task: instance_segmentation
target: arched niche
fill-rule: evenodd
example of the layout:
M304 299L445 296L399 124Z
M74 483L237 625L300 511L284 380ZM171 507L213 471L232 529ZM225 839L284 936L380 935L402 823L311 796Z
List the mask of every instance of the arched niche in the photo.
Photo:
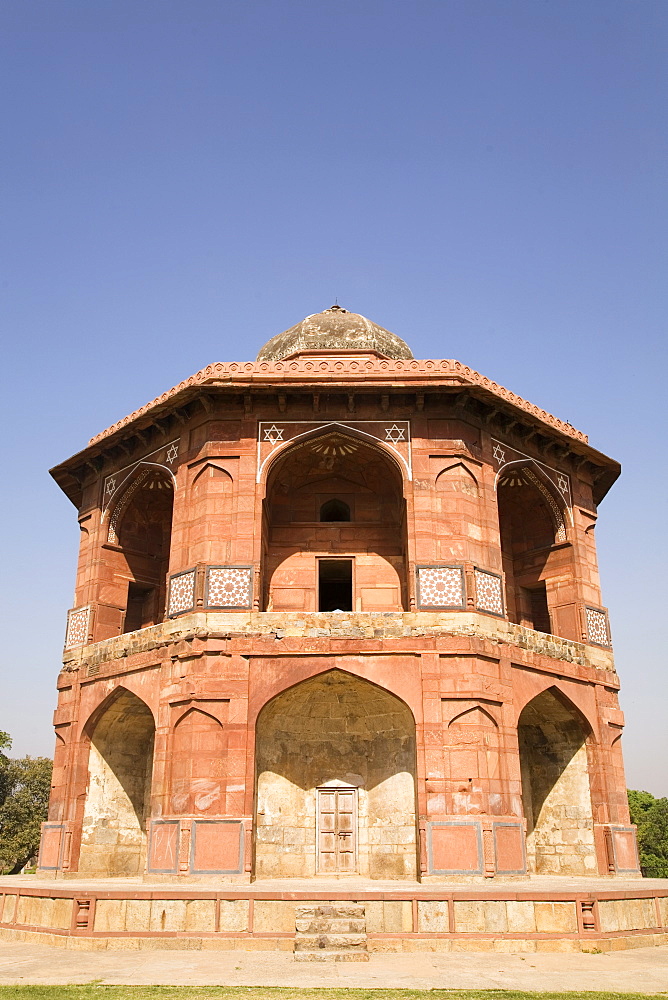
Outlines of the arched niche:
M501 547L508 617L511 621L547 634L562 635L567 638L579 638L575 601L575 578L572 547L567 544L567 512L561 500L536 463L528 461L511 463L503 468L497 478L497 496Z
M406 601L406 518L402 479L397 465L377 446L338 430L332 430L308 438L279 455L269 472L263 510L263 606L271 611L295 610L392 611L404 609ZM349 518L322 519L321 511L333 508L334 500L340 512L349 511ZM343 606L332 600L328 590L331 579L336 582Z
M194 470L190 491L188 516L189 520L189 549L191 562L226 563L232 558L231 545L235 533L234 528L233 494L234 484L232 475L215 460L205 462Z
M478 500L480 492L477 478L469 468L461 462L454 462L441 470L436 477L436 487L438 491L456 494Z
M166 580L169 567L174 488L172 476L160 467L140 466L118 500L109 518L108 541L118 547L115 556L111 556L119 602L124 607L123 632L131 632L163 621L166 598Z
M355 872L371 878L417 878L417 851L415 791L415 721L406 703L370 682L336 669L306 680L273 698L259 713L256 729L256 841L255 870L257 877L309 877L320 873Z
M538 874L585 875L596 872L588 745L591 740L591 730L583 716L564 694L553 687L534 697L524 708L519 717L518 734L522 780L522 799L527 828L527 858L529 871Z
M88 768L89 774L84 813L79 871L86 874L103 875L135 875L144 872L146 853L146 821L149 816L155 727L153 715L147 705L132 692L118 688L88 722L86 731L90 741Z
M351 521L351 512L350 505L341 499L335 498L324 501L320 507L319 518L321 522L347 522Z
M191 814L195 815L210 814L219 814L225 811L226 742L223 727L217 719L205 712L191 707L177 722L172 735L171 752L171 778L169 812L176 815Z

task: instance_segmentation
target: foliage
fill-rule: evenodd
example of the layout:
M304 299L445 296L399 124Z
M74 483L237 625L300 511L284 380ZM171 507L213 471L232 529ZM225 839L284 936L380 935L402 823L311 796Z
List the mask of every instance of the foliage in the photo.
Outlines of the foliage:
M41 824L46 819L52 772L52 761L42 757L33 758L29 757L13 760L2 755L0 762L0 872L12 874L18 873L38 850Z
M9 772L8 770L10 762L8 758L3 751L11 749L12 741L8 733L0 730L0 808L5 800L9 786Z
M647 791L628 790L631 821L638 826L638 840L640 856L640 864L645 873L651 876L668 877L668 798L657 799Z

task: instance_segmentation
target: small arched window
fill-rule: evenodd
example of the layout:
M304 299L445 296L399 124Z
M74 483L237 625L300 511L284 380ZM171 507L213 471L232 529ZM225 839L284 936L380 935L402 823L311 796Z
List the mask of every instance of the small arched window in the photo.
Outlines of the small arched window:
M351 513L349 505L340 499L332 499L322 504L320 511L320 522L345 522L351 520Z

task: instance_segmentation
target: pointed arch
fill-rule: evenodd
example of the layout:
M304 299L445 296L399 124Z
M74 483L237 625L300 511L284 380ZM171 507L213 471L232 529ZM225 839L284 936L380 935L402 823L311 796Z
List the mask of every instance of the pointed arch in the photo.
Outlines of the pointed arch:
M532 459L523 458L503 465L496 476L496 488L502 563L505 580L508 618L513 622L546 634L553 634L576 640L581 639L574 603L563 605L567 584L575 579L575 557L567 535L572 522L570 509L541 466Z
M480 484L478 479L471 469L462 461L456 461L444 467L436 476L435 482L437 489L446 489L456 479L462 480L470 485L471 495L478 497L480 489Z
M229 471L214 461L206 461L197 471L193 476L191 486L192 490L196 488L198 483L205 477L217 478L231 485L233 482L233 478Z
M527 854L530 871L537 874L584 875L596 872L596 862L590 782L589 746L591 742L591 728L582 713L554 684L537 694L524 707L518 719L518 739L522 780L522 799L527 828Z
M475 705L461 712L452 719L448 724L448 728L451 728L464 725L490 727L498 728L498 723L489 711L480 705Z
M374 683L337 668L330 668L295 684L268 700L256 719L257 829L255 868L257 876L312 875L318 872L355 871L373 878L415 878L417 853L415 790L415 718L406 703ZM344 810L346 825L338 828L337 797L341 793L348 804ZM336 833L339 829L350 849L340 856Z
M142 460L131 467L109 495L103 501L103 507L101 517L102 524L123 500L126 494L134 485L135 479L143 473L153 470L159 470L169 477L175 492L177 488L177 481L173 470L168 466L162 463Z
M554 524L555 535L556 541L567 541L567 525L572 525L572 514L564 499L541 467L535 460L528 458L523 458L506 463L498 469L495 479L495 488L498 493L498 488L514 474L523 474L531 485L537 489L544 501Z
M146 850L146 823L150 810L155 722L152 712L144 700L120 685L105 698L89 717L84 728L89 741L88 782L84 812L79 872L93 875L136 875L144 870Z
M99 720L104 714L118 699L128 695L136 699L143 705L150 714L155 727L155 719L153 711L146 701L129 688L122 684L118 684L109 693L105 695L95 707L90 712L82 728L82 737L90 739Z
M118 532L121 521L137 490L145 484L151 474L160 475L169 486L173 492L176 488L176 479L171 469L156 463L140 462L132 471L116 491L108 506L102 514L102 523L105 519L105 515L109 517L106 542L110 544L118 544Z
M270 453L258 467L257 482L264 484L266 493L268 480L272 470L277 462L293 450L299 449L315 438L336 433L353 440L358 440L370 446L378 449L385 457L389 459L399 474L403 483L404 479L408 481L412 480L412 472L410 466L400 453L390 448L380 439L369 433L336 421L319 426L303 432L280 444L275 450Z
M261 607L279 611L329 611L336 607L356 611L399 611L407 606L407 524L404 491L405 482L394 456L389 458L385 449L368 435L353 434L335 423L309 431L274 456L265 481L266 494L263 504L263 563ZM354 512L355 532L340 528L337 523L341 518L321 520L321 509L335 500ZM341 570L342 577L336 586L330 582ZM332 564L332 560L346 560L346 566Z
M190 706L183 711L177 718L174 723L174 730L190 716L194 714L202 716L208 720L210 720L222 728L222 722L212 714L196 706Z
M211 714L195 706L190 706L176 721L171 734L171 788L170 811L176 815L191 814L219 814L224 812L225 789L222 778L226 775L227 739L222 723Z
M578 718L587 735L596 734L596 725L590 718L588 709L577 700L577 689L568 694L557 684L553 683L550 678L542 678L542 682L538 682L523 702L516 702L517 723L518 725L522 714L536 699L548 693L569 712Z

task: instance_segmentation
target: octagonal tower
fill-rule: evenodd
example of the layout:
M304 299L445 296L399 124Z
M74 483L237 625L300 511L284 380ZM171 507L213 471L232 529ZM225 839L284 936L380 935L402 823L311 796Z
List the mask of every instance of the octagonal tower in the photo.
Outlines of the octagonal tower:
M41 870L88 875L235 880L347 875L404 882L538 875L592 876L637 872L634 831L629 822L620 740L622 729L607 613L600 594L594 535L598 506L620 471L617 463L591 448L584 434L457 361L415 360L404 340L359 315L334 306L269 340L254 363L212 364L100 434L51 473L79 511L81 548L55 719L57 747L52 799L41 851Z

